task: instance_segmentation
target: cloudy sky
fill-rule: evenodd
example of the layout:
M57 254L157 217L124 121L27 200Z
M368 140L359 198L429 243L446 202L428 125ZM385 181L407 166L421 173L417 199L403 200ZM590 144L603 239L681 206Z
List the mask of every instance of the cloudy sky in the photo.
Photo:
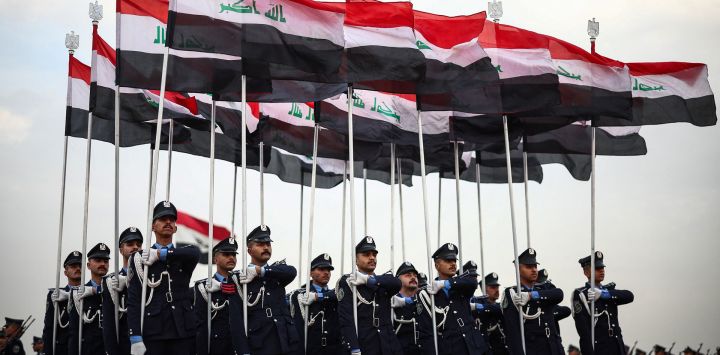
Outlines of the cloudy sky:
M720 249L720 200L718 155L720 127L702 128L679 124L641 129L649 150L648 156L625 158L599 157L597 165L597 247L606 254L607 280L635 293L635 303L622 307L621 320L626 343L648 350L655 343L667 345L677 340L676 351L685 346L718 346L720 309L717 305L719 270L715 259ZM24 318L31 314L38 319L24 339L27 345L32 335L40 335L46 289L54 286L67 74L67 54L64 44L65 33L73 30L81 36L77 58L89 64L91 42L87 3L82 1L3 0L0 4L0 76L4 85L0 86L0 236L0 316ZM720 87L716 71L720 69L720 50L717 45L719 6L711 0L611 0L599 1L557 0L553 1L505 0L503 22L561 38L589 49L586 31L587 19L594 17L601 23L598 52L621 61L680 61L708 63L712 87ZM577 259L588 254L590 230L590 184L573 180L562 167L546 166L544 183L530 185L532 244L554 283L567 292L563 305L569 305L569 292L584 283ZM504 285L514 285L512 241L507 186L482 186L486 270L498 272ZM268 175L266 189L267 224L273 229L274 257L298 265L299 189ZM113 147L104 143L93 144L88 246L101 242L113 244ZM121 226L144 226L146 213L148 147L127 148L121 152ZM174 159L171 199L184 211L206 219L208 211L208 160L177 154ZM63 253L81 248L85 141L70 139ZM318 222L312 255L327 252L339 263L342 189L317 192ZM389 186L368 181L368 233L375 237L381 251L379 270L390 270L390 236ZM407 259L426 270L420 180L416 178L414 187L405 190ZM464 256L477 260L479 253L476 185L463 182L460 188ZM216 223L229 227L231 218L232 166L220 161L216 177ZM414 1L416 9L450 15L466 14L486 10L486 2L449 0L439 1ZM454 183L448 180L443 184L441 241L457 242L457 232ZM248 221L250 229L259 223L258 173L251 170L248 174ZM104 0L105 17L100 24L100 34L113 45L115 36L114 1ZM428 177L431 238L437 235L437 176ZM519 246L526 247L522 185L516 185ZM564 345L577 344L577 336L571 319L561 322ZM362 184L357 180L357 235L362 234ZM401 259L398 227L395 260ZM195 270L198 278L207 272L204 268ZM159 175L165 176L165 159ZM157 189L164 192L164 178Z

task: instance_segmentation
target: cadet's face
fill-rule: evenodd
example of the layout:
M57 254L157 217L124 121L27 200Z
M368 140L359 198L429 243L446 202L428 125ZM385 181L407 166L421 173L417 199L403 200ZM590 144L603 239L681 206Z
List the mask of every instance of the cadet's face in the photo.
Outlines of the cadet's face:
M605 268L597 268L595 274L595 282L597 283L601 283L604 281L605 273ZM585 267L584 269L584 273L586 277L586 278L590 279L590 267Z
M403 274L399 275L399 279L401 280L403 288L407 288L413 290L413 289L417 289L418 285L418 277L416 273L414 272L410 272Z
M19 328L20 327L15 324L5 325L5 332L6 336L14 336L17 331Z
M33 344L33 351L38 352L43 350L44 348L43 344L44 343L41 342Z
M5 337L0 337L0 347L3 347L4 348L7 343L7 338Z
M493 286L486 286L486 294L488 297L490 299L494 301L498 299L499 297L499 286L495 285Z
M457 260L435 259L435 267L438 272L440 276L442 276L446 278L450 278L454 276L457 270Z
M160 237L171 238L173 234L177 231L176 223L176 219L171 216L166 216L153 220L152 230L156 233L156 235Z
M222 270L227 272L232 271L235 267L237 262L237 258L236 253L232 252L219 252L215 254L215 262L218 270Z
M248 245L248 253L254 261L264 264L271 258L272 252L272 247L270 242L250 242Z
M373 273L376 267L377 257L377 251L367 251L365 252L356 254L356 264L359 270L365 273Z
M520 264L520 275L523 282L528 283L532 283L536 282L538 275L537 269L537 265L532 265Z
M142 242L138 240L135 240L124 243L122 243L119 250L122 255L129 258L132 253L137 252L142 246Z
M571 351L567 354L572 355L580 355L580 352L576 350L572 350L574 351Z
M331 275L331 270L328 268L320 268L318 267L311 270L311 277L314 283L315 283L321 286L325 286L329 282Z
M64 271L65 276L69 279L71 280L75 280L76 281L80 279L81 275L81 264L77 263L78 264L73 264L65 266Z
M87 266L93 275L102 276L106 276L108 269L109 261L110 260L106 259L93 258L88 260Z

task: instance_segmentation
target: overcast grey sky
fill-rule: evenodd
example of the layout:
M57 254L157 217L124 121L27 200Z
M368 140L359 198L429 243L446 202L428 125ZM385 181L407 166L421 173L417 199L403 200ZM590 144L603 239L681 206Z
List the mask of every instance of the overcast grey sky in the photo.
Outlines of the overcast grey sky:
M599 157L597 167L597 248L605 253L607 280L635 293L635 302L621 308L621 322L626 343L647 350L656 342L667 346L677 340L676 350L705 343L705 348L720 346L720 308L717 304L719 271L715 259L720 248L720 190L717 185L720 127L699 128L684 124L642 128L649 152L647 156L624 158ZM24 339L27 348L32 335L41 335L45 291L54 284L68 56L64 44L65 33L74 30L81 35L77 57L89 65L91 42L87 1L3 0L0 4L0 79L0 227L0 285L0 316L24 318L31 314L38 319ZM720 7L712 0L609 0L601 1L569 0L505 0L502 22L546 34L550 34L589 49L586 21L595 16L600 23L598 52L621 61L680 61L708 63L712 88L719 88L720 52L718 45ZM590 183L574 181L561 166L546 167L543 185L530 185L532 238L542 267L549 269L552 281L567 293L563 305L569 305L569 293L584 282L576 259L588 255L590 228ZM483 194L486 270L499 272L502 285L514 285L512 244L507 187L483 185ZM266 218L273 231L275 260L284 259L297 266L298 214L299 187L266 176ZM113 245L113 147L104 143L93 144L89 238L89 247L100 241ZM148 155L146 146L121 150L121 226L145 227ZM175 154L171 198L180 209L197 216L208 218L208 160ZM70 139L63 255L81 247L85 141ZM318 220L313 255L328 251L339 264L341 187L317 193ZM368 181L369 232L380 245L379 270L389 270L389 186ZM415 178L415 187L404 190L408 259L426 271L420 180ZM465 257L477 260L479 254L476 185L463 182L461 188L462 231ZM217 224L229 226L232 188L232 165L223 162L217 163L215 216ZM414 1L416 9L451 15L487 10L485 1ZM454 182L445 181L443 194L442 241L457 242ZM258 174L248 171L248 228L258 225ZM105 17L100 24L100 34L113 45L115 36L114 1L104 0ZM428 179L432 237L437 237L437 176ZM519 247L526 247L522 185L516 185ZM565 346L578 343L572 319L560 322ZM356 180L358 239L362 230L362 183ZM205 268L195 270L198 279L207 272ZM164 176L166 168L164 157L159 176ZM165 191L162 181L157 191ZM397 247L396 262L401 258Z

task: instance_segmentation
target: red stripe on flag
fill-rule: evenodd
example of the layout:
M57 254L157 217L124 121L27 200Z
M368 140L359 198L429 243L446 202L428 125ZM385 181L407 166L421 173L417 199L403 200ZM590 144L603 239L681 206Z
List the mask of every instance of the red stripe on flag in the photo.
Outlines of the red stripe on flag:
M169 4L169 0L117 0L116 5L117 12L123 14L141 16L149 16L155 18L163 23L167 23L168 10Z
M419 11L414 11L414 28L418 31L429 41L436 46L443 48L449 49L459 44L468 42L478 37L482 31L486 20L486 12L482 12L470 15L451 17L427 13Z
M250 109L251 115L252 116L247 118L254 118L255 120L259 120L260 114L260 107L258 102L248 102L247 104Z
M684 70L707 66L706 64L700 63L672 62L647 62L643 63L629 63L627 64L630 70L630 74L635 76L650 75L659 75L675 73Z
M346 4L346 10L345 25L365 27L387 28L406 27L413 28L414 21L411 2L393 2L389 3L375 2L371 2L359 0L348 0Z
M479 40L482 46L486 48L521 49L525 49L548 48L549 41L546 36L537 33L512 26L486 21L483 30L479 36Z
M549 47L552 59L561 60L577 60L606 66L623 68L625 64L621 62L608 58L602 56L598 54L592 54L577 46L562 40L550 36L546 36L549 42Z
M333 2L322 2L311 0L285 0L291 2L314 9L318 10L334 12L339 13L345 13L345 4L338 2L339 3Z
M197 100L193 97L189 97L177 92L165 91L165 99L171 102L175 103L184 107L188 109L193 115L197 115L198 111ZM152 93L158 96L160 95L160 90L148 90Z
M201 219L191 216L188 214L178 211L178 214L176 224L185 226L195 231L204 235L209 235L209 223ZM230 236L230 231L224 227L220 226L214 225L213 232L213 239L222 240Z
M116 67L116 56L115 49L106 42L100 35L95 32L93 35L93 51L97 51L97 54L102 56L106 58Z
M91 70L90 66L86 65L71 55L69 58L69 76L72 78L79 79L85 81L89 86L91 81Z

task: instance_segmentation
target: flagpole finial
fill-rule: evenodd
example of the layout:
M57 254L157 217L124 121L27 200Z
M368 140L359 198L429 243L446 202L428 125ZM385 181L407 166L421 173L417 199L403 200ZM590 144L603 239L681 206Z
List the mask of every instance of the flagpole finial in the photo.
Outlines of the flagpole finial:
M599 34L599 22L594 19L596 18L592 18L592 20L588 20L587 32L590 37L590 41L595 41Z
M97 0L93 3L89 3L89 16L92 20L93 24L97 24L103 17L103 5L100 5Z
M493 19L493 21L497 23L502 16L503 14L502 1L493 0L492 2L488 2L488 11L489 17Z
M65 41L65 45L71 55L75 53L74 52L79 46L79 35L78 35L74 33L76 32L72 31L70 33L66 33Z

